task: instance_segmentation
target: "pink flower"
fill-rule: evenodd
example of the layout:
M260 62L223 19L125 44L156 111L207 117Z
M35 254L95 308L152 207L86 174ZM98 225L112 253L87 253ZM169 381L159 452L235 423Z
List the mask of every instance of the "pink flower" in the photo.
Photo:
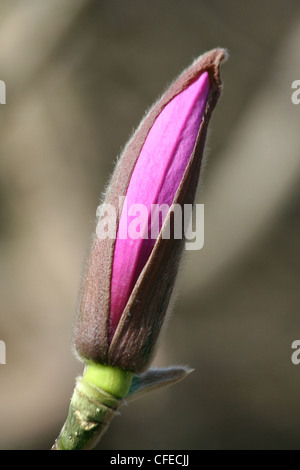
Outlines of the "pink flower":
M193 203L198 182L207 128L212 111L219 97L221 86L219 75L219 65L225 55L224 49L216 49L199 58L179 77L148 113L127 145L116 168L106 195L105 202L115 208L119 215L117 222L117 238L101 239L95 235L87 268L75 334L75 346L78 354L86 360L112 365L134 372L139 372L147 366L163 322L175 281L184 239L177 239L174 235L167 239L162 236L162 225L168 223L174 227L170 211L162 217L157 238L151 237L151 208L153 204L181 205ZM146 215L140 223L140 237L133 239L128 236L129 225L136 215L129 211L137 204L141 205ZM119 197L127 199L119 213Z

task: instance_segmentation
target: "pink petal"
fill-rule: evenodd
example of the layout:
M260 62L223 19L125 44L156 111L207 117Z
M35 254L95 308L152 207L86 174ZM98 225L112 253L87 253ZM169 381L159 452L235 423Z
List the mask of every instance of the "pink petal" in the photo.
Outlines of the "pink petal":
M120 318L136 282L151 253L156 240L150 238L150 226L151 204L166 204L171 205L193 150L204 112L209 89L209 82L208 73L206 71L186 89L176 96L165 107L159 115L149 132L132 174L126 195L127 203L127 212L124 206L122 210L115 247L111 285L110 342L117 327ZM133 217L128 214L128 210L132 204L143 204L147 209L148 216L142 233L149 238L132 239L128 237L127 230L129 224L138 214ZM126 239L121 238L125 232Z

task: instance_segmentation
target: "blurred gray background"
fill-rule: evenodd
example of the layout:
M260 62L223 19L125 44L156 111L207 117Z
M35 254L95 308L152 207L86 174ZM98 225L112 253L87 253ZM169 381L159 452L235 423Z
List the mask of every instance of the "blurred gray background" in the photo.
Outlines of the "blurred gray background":
M0 77L7 85L7 104L0 106L0 337L7 345L7 365L0 365L0 449L50 449L65 419L76 376L82 373L82 365L73 356L71 350L72 327L83 265L94 226L96 208L119 153L146 110L182 70L198 55L217 46L228 48L230 58L220 69L225 89L211 121L207 152L208 159L197 201L205 204L205 244L203 250L185 253L178 284L177 301L157 348L156 365L186 364L195 369L189 377L177 385L152 393L122 408L99 445L98 449L300 449L300 367L291 362L291 343L300 337L299 298L300 262L299 239L300 107L291 103L291 83L300 77L300 4L298 0L211 1L197 0L108 1L82 0L2 0L0 7Z

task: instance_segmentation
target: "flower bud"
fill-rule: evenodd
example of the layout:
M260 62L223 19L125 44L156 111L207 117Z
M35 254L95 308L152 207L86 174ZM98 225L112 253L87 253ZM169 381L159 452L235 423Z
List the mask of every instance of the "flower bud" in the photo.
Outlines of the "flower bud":
M183 236L178 238L174 234L174 219L171 209L178 205L183 208L185 204L193 204L198 183L207 129L211 113L217 102L221 88L219 66L225 55L224 49L215 49L197 59L169 88L147 114L125 148L112 177L104 202L105 206L114 208L105 220L116 228L116 236L100 237L95 234L85 274L80 304L80 309L75 329L75 349L85 362L91 361L138 373L147 367L167 310L177 273L184 240ZM156 237L152 237L151 208L163 205L171 208L160 219ZM136 204L143 217L139 217L139 237L130 238L129 231L134 213L129 211ZM171 237L163 237L164 230L169 225Z

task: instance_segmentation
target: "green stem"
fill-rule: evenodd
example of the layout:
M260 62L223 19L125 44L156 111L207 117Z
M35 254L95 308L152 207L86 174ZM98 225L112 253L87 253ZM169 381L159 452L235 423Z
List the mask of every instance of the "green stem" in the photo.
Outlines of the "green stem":
M83 377L78 378L71 401L67 418L65 423L52 449L53 450L83 450L93 448L97 443L107 428L115 414L117 409L122 403L129 391L133 377L133 373L117 368L89 362L86 366Z

